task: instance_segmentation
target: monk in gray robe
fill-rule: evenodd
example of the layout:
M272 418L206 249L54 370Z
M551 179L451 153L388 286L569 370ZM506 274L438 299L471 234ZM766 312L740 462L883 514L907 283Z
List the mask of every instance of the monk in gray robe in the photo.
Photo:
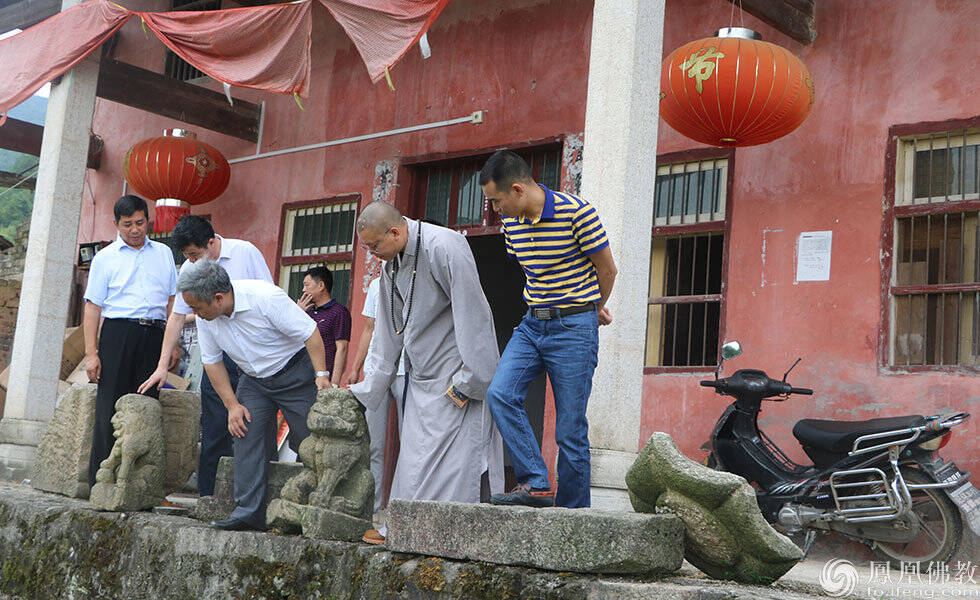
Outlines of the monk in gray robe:
M453 230L405 218L390 204L375 201L364 208L355 225L362 244L385 263L381 274L379 300L374 332L375 371L350 388L360 402L373 411L387 398L389 386L396 376L400 354L405 349L407 386L400 440L400 451L391 490L390 498L479 502L481 498L481 476L488 471L490 491L503 489L502 441L484 399L500 357L491 312L481 285L472 253L464 237ZM364 541L382 543L384 534L371 530Z

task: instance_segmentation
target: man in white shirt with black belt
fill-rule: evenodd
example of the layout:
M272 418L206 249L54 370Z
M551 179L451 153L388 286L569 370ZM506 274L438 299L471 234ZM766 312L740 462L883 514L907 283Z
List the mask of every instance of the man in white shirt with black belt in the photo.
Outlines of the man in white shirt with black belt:
M86 291L83 324L87 373L90 381L98 383L94 427L89 466L89 486L93 485L101 462L108 457L115 439L111 419L115 411L115 402L123 395L136 392L139 384L157 365L166 316L174 300L177 274L172 253L166 245L150 240L147 235L149 221L146 201L137 196L124 195L114 205L114 220L118 233L116 240L96 254L91 263ZM156 389L149 393L156 398Z
M211 223L198 215L185 215L177 223L172 234L173 242L187 260L181 267L181 273L189 265L201 259L211 260L225 269L232 280L255 279L273 283L270 271L260 251L248 241L221 237L215 233ZM201 382L201 449L199 457L197 484L199 496L213 495L219 457L232 455L233 441L227 426L227 411L205 372ZM166 380L171 355L177 346L179 336L187 316L193 312L178 294L166 324L160 357L156 370L139 388L141 394L155 386L162 387ZM225 354L223 360L232 388L236 388L240 373L238 366Z
M261 280L231 280L223 267L203 259L183 268L177 283L177 291L198 318L198 336L204 367L213 386L228 412L228 428L234 439L235 472L234 493L236 506L229 519L211 522L211 526L223 530L264 530L267 480L267 450L269 446L270 424L280 409L290 427L290 445L294 452L308 435L307 416L319 390L330 386L323 343L313 320L277 286ZM236 391L232 389L222 358L224 351L243 371Z

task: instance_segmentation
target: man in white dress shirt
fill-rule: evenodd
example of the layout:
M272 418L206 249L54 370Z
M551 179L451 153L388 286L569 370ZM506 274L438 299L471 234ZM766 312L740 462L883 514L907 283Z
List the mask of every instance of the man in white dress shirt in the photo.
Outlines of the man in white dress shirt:
M306 418L319 390L330 386L323 343L312 319L276 285L260 280L239 280L232 282L224 268L211 261L201 260L183 268L176 287L198 319L198 332L202 361L212 384L228 411L228 428L234 439L234 494L236 506L229 519L211 522L212 527L225 530L264 530L267 480L267 450L269 446L270 424L280 409L290 427L290 444L294 452L309 434ZM221 353L227 354L243 371L236 390L231 387Z
M166 245L147 239L148 221L147 203L140 197L126 194L114 204L114 220L118 233L116 240L96 254L91 263L86 291L83 324L86 358L86 370L90 381L98 383L95 422L89 464L89 486L93 485L101 462L108 457L115 439L111 422L117 399L126 394L136 392L139 385L153 370L158 361L166 316L173 303L177 275L172 253ZM100 318L104 320L100 334Z
M248 241L221 237L215 233L211 223L198 215L186 215L177 222L172 234L173 242L187 260L181 267L181 274L188 265L203 258L213 261L224 268L232 280L247 279L263 280L273 284L269 269L260 251ZM201 381L201 449L199 459L197 485L200 496L213 495L217 467L220 457L232 455L233 441L227 425L229 415L205 372ZM154 386L161 387L166 380L170 358L176 348L181 329L192 310L178 294L167 322L159 363L155 371L139 388L141 393ZM237 386L241 371L228 356L224 354L223 359L232 389Z
M373 336L379 298L379 288L380 276L370 282L361 315L365 317L365 325L360 338L356 356L350 372L344 375L340 385L346 386L359 381L362 369L365 377L370 376L375 370L376 357L373 353ZM390 401L383 401L377 409L366 409L365 416L367 421L370 439L370 468L375 480L375 499L374 512L377 513L381 507L387 430L389 418ZM400 430L400 420L403 413L403 399L405 384L405 356L403 351L401 356L395 378L389 388L390 395L395 399L397 417L395 425Z

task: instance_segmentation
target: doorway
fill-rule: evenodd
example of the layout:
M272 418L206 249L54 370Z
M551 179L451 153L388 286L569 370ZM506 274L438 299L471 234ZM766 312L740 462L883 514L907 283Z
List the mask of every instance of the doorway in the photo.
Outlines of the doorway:
M528 310L522 294L525 282L524 273L517 261L507 255L503 234L467 236L468 241L476 263L482 287L491 309L499 349L502 353L514 330ZM539 448L541 447L543 435L546 388L546 376L543 371L529 386L525 404L526 411ZM505 489L510 489L516 484L510 460L505 447Z

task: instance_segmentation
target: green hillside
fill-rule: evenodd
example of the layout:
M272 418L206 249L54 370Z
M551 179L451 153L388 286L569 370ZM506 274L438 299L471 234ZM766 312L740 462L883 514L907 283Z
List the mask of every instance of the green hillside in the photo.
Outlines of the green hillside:
M11 189L0 186L0 235L12 241L17 228L29 218L32 210L33 190ZM0 172L16 174L22 173L33 176L36 172L34 168L39 160L36 156L0 149ZM47 98L33 96L10 111L9 117L43 126L47 105Z

